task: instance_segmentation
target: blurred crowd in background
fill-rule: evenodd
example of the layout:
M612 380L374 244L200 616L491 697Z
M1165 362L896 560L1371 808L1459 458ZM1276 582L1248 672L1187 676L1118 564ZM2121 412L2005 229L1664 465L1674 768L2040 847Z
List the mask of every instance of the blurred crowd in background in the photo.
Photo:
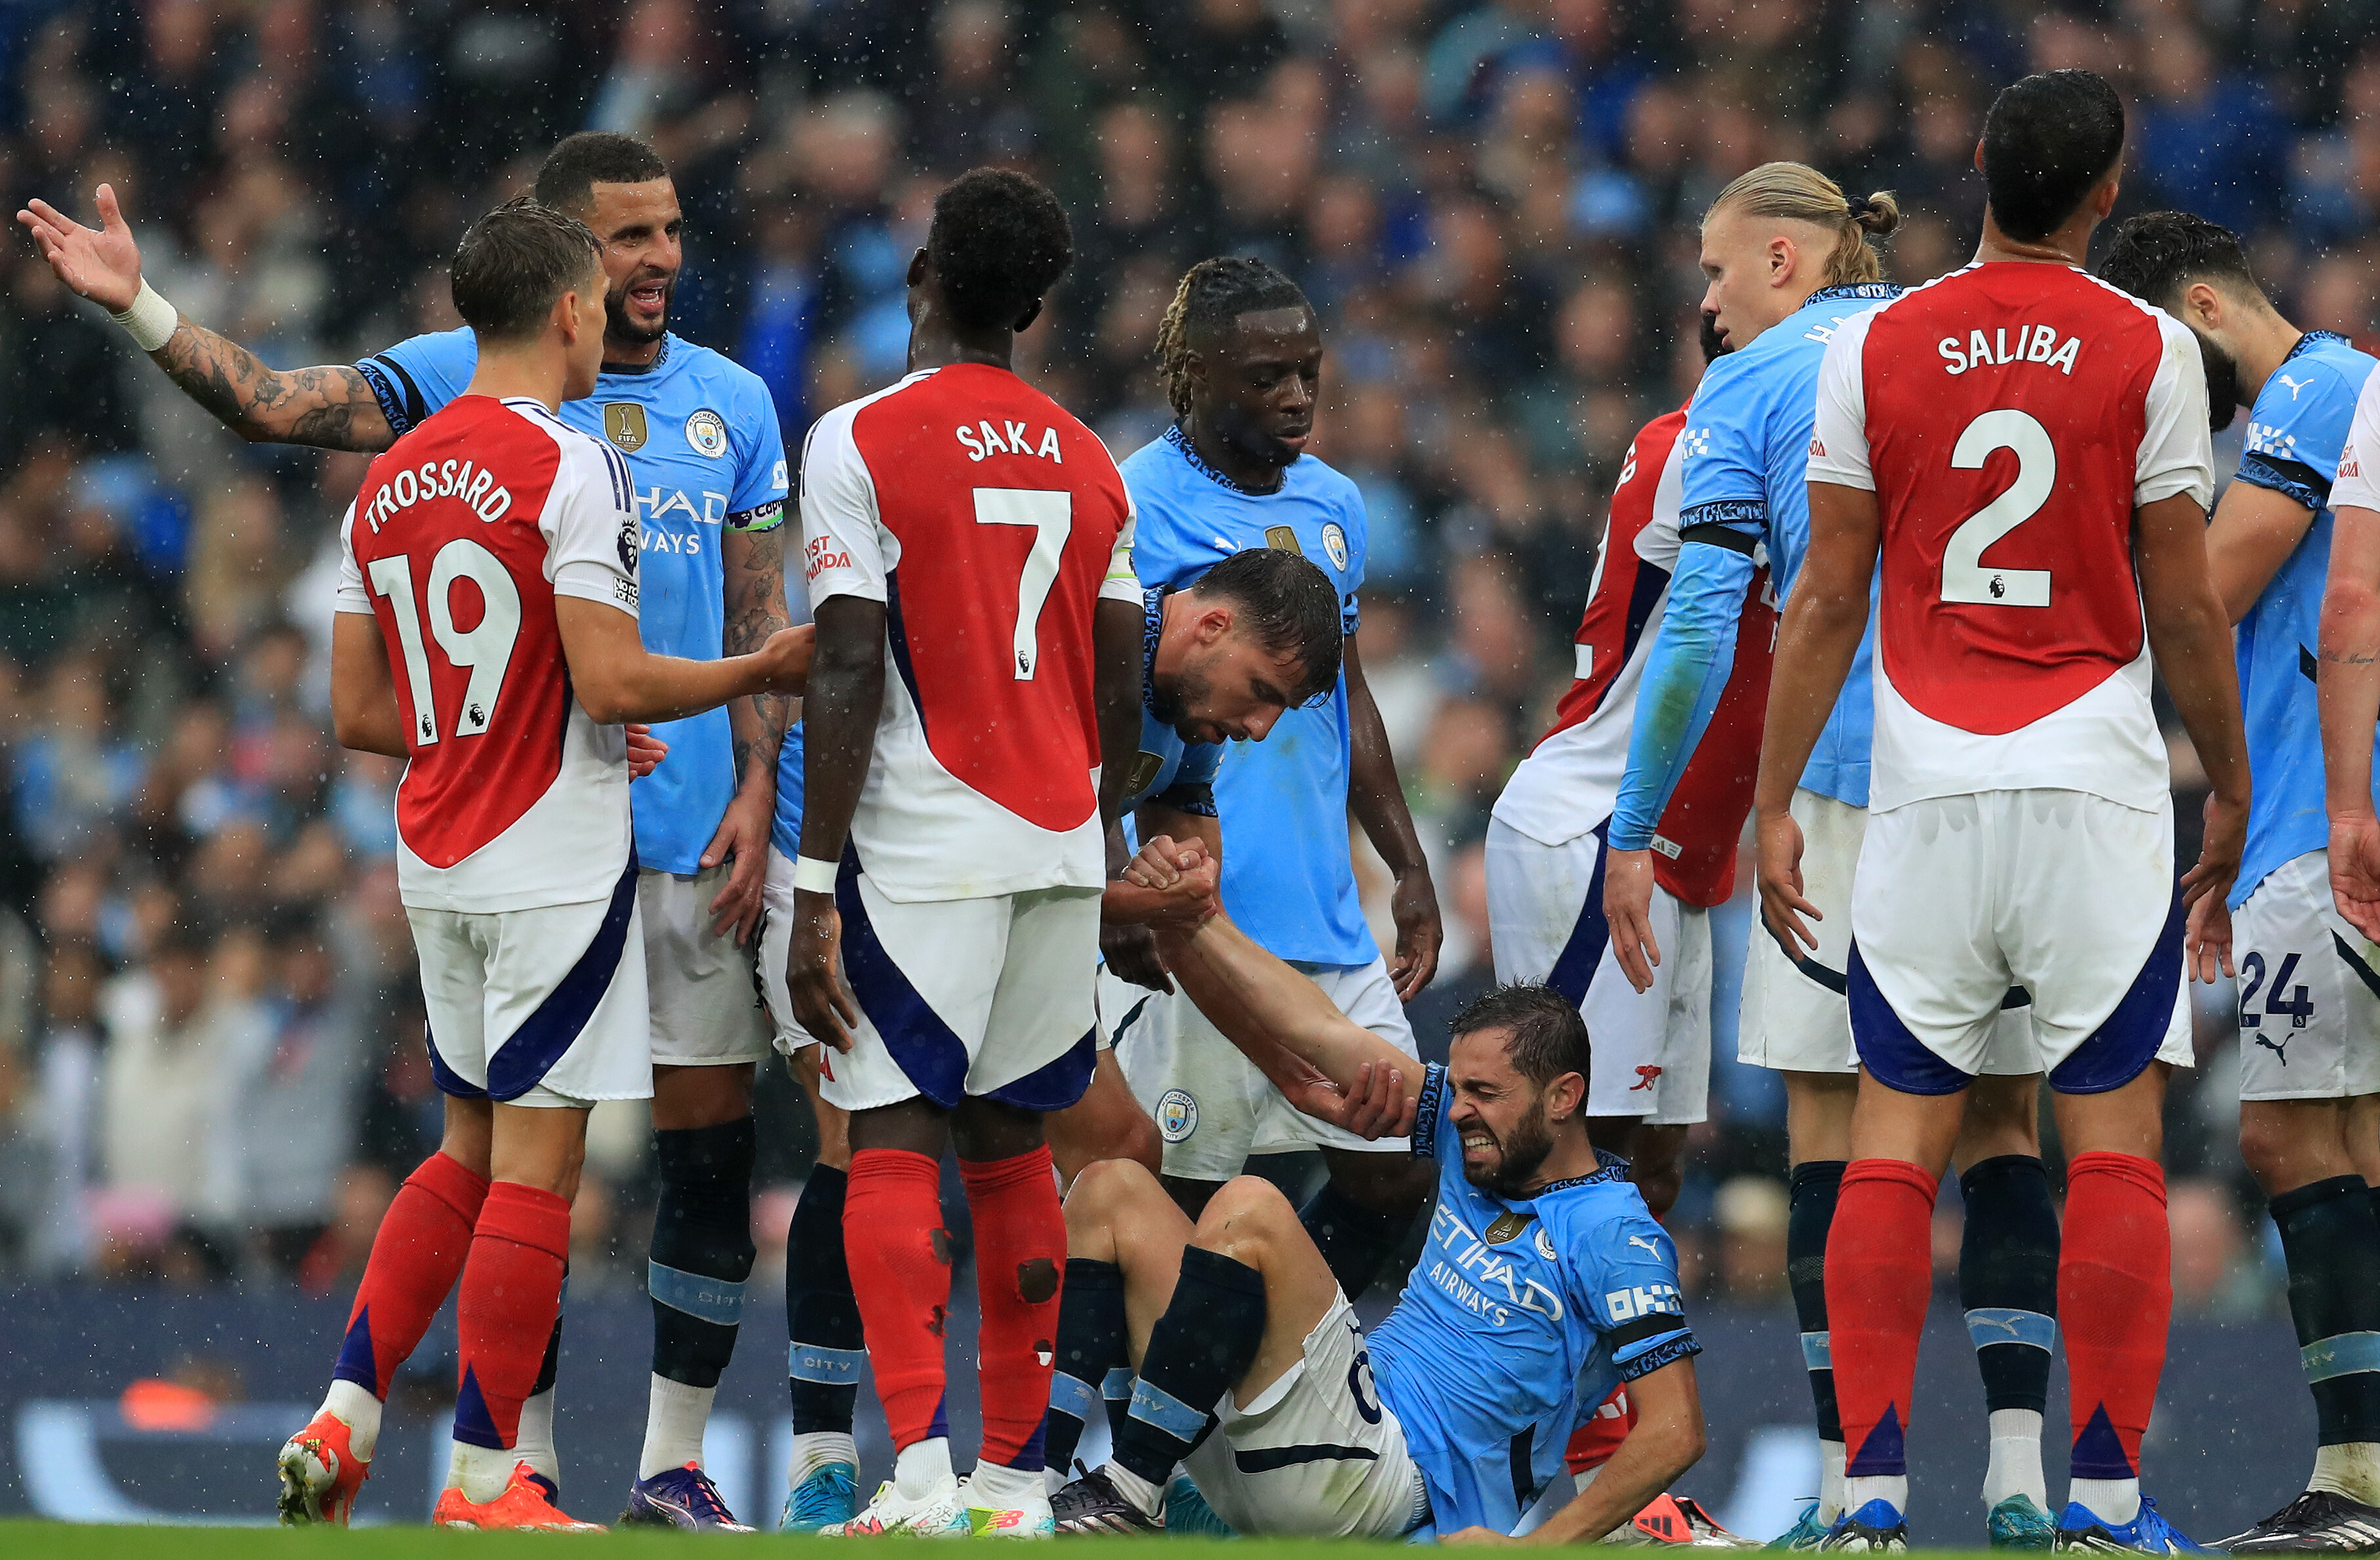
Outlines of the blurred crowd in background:
M2088 65L2119 82L2133 111L2127 211L2180 204L2240 229L2289 319L2374 345L2380 190L2380 22L2371 0L2151 0L2069 7L2008 0L83 0L0 5L0 190L9 211L37 194L89 220L96 183L115 185L161 292L278 367L348 360L411 333L454 326L443 262L469 217L521 189L553 140L585 127L648 135L673 165L688 227L672 323L766 379L793 449L817 411L896 377L905 345L902 274L941 183L985 161L1029 168L1061 192L1076 224L1075 265L1023 349L1023 370L1127 454L1165 426L1152 347L1180 272L1210 252L1258 253L1299 277L1322 312L1329 362L1316 451L1361 483L1371 530L1362 651L1433 859L1449 927L1445 969L1414 1016L1427 1046L1456 1000L1489 980L1479 844L1490 804L1562 688L1611 488L1634 429L1686 396L1698 376L1696 220L1730 177L1771 157L1812 161L1854 192L1896 189L1908 218L1886 262L1897 280L1934 276L1971 252L1983 199L1970 158L1991 92L2029 69ZM324 713L332 558L362 457L240 445L182 396L12 231L0 274L0 1275L165 1282L349 1283L396 1179L434 1142L439 1115L392 856L395 762L336 749ZM2183 1308L2230 1315L2278 1304L2268 1223L2237 1164L2230 990L2201 988L2200 1070L2178 1084L2168 1129ZM1696 1289L1747 1303L1782 1301L1782 1098L1770 1076L1733 1065L1733 1003L1720 1000L1713 1105L1674 1224ZM637 1283L650 1213L641 1118L606 1107L575 1224L574 1286ZM763 1274L811 1150L806 1109L779 1079L764 1090ZM2192 819L2194 762L2177 737L2176 782ZM1956 1256L1957 1199L1946 1195L1939 1248Z

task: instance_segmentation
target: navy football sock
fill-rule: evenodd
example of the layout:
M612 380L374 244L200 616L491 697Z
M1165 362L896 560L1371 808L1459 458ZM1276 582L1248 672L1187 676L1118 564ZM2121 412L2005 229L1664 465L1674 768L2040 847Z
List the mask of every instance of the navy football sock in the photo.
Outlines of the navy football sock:
M750 1184L756 1152L755 1124L750 1117L704 1127L655 1132L660 1188L650 1252L649 1285L655 1323L652 1371L655 1376L698 1388L714 1388L733 1352L748 1274L756 1254L750 1233Z
M1114 1461L1161 1491L1176 1465L1202 1435L1215 1405L1244 1376L1256 1357L1265 1328L1266 1309L1263 1276L1255 1269L1219 1253L1193 1246L1184 1250L1180 1279L1166 1311L1154 1325L1133 1393L1130 1414L1116 1439Z
M2269 1209L2279 1231L2289 1274L2289 1304L2317 1412L2319 1446L2380 1442L2380 1351L2371 1347L2380 1337L2380 1222L2361 1176L2346 1176L2318 1181L2270 1199Z
M813 1168L796 1204L788 1236L787 1294L789 1382L794 1431L797 1433L851 1432L861 1369L865 1362L863 1329L845 1256L843 1220L847 1177L845 1171L822 1164Z
M2045 1411L2054 1343L2059 1229L2046 1168L2039 1157L2009 1154L1978 1162L1960 1177L1966 1213L1960 1267L1960 1294L1990 1411L2009 1409Z
M1128 1408L1129 1378L1124 1297L1121 1271L1114 1263L1072 1257L1066 1261L1056 1339L1056 1359L1045 1437L1045 1466L1065 1472L1071 1466L1094 1405L1101 1400L1111 1375L1121 1371L1126 1379L1123 1401Z
M1843 1436L1832 1371L1825 1281L1827 1246L1846 1161L1808 1161L1792 1167L1787 1239L1788 1275L1814 1402L1818 1436L1823 1441L1841 1443Z

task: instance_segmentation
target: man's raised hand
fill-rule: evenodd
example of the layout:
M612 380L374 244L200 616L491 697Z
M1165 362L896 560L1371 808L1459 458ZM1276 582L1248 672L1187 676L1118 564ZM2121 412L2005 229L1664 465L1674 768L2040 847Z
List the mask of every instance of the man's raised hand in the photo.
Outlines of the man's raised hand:
M96 203L102 225L96 230L84 226L38 198L18 213L18 220L30 231L54 272L69 289L116 314L128 311L140 291L141 272L140 252L110 184L97 186Z

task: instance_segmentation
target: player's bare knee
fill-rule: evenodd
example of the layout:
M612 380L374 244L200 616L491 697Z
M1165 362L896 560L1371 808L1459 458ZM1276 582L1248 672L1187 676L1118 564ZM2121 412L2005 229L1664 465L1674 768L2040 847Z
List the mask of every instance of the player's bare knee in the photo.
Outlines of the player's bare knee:
M1170 1201L1156 1176L1145 1166L1132 1160L1112 1159L1097 1161L1084 1167L1075 1177L1062 1203L1071 1236L1078 1225L1087 1229L1129 1216L1135 1209Z
M2251 1101L2241 1103L2239 1141L2243 1161L2267 1197L2277 1196L2332 1175L2354 1173L2339 1138L2334 1110L2307 1108L2309 1104L2329 1105L2331 1102L2289 1102Z
M1294 1207L1278 1187L1260 1176L1243 1176L1224 1184L1210 1199L1197 1223L1191 1244L1258 1266L1260 1254L1293 1230L1303 1233Z

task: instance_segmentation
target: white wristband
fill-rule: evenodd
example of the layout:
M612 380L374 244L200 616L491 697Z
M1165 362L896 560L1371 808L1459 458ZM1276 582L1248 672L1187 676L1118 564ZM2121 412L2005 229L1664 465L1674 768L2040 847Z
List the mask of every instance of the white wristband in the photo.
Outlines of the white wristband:
M794 885L798 892L831 894L835 892L839 870L837 863L802 856L795 859Z
M152 288L144 278L140 291L128 311L110 314L115 323L125 330L141 351L151 353L160 350L178 329L179 318L178 311Z

